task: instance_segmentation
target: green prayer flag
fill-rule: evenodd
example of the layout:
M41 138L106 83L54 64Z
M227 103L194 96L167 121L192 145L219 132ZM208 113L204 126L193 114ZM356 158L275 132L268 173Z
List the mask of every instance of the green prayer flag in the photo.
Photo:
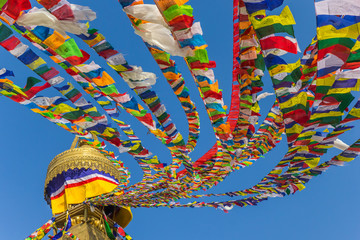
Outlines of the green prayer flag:
M209 63L209 59L208 57L207 50L203 49L198 49L193 52L195 52L195 56L193 57L187 57L187 61L190 63L197 61L200 61L202 63Z
M0 10L1 10L3 6L7 3L8 0L0 0Z
M62 57L65 58L71 57L72 56L83 57L83 55L81 52L74 39L70 39L67 41L54 51L57 53Z
M286 33L294 37L295 37L294 32L293 25L282 25L281 23L277 23L275 24L259 28L256 31L257 34L259 39L263 38L272 34L279 33Z
M97 32L98 30L99 29L89 28L88 31L89 34L93 34Z
M104 214L105 231L106 230L107 235L111 240L115 240L115 236L113 234L109 225L105 216Z
M103 88L101 88L101 91L107 95L113 94L114 93L118 93L118 92L115 85L112 84Z
M29 77L27 80L27 82L26 86L21 90L25 92L27 91L35 85L40 82L42 81L38 79L33 77Z
M170 21L178 16L182 15L186 15L190 17L194 16L193 15L193 8L189 5L183 5L181 6L177 5L173 5L167 9L163 12L163 14L167 21Z
M0 21L0 42L4 41L6 39L12 35L12 33L11 29L7 27L3 24L2 25Z
M328 39L319 41L318 46L319 49L324 49L332 46L338 44L346 47L350 49L354 46L355 42L353 39L347 38L330 38L332 39Z
M62 116L64 119L71 120L75 120L79 119L83 114L84 116L84 112L81 110L76 110L78 111L74 111L72 112L66 113Z

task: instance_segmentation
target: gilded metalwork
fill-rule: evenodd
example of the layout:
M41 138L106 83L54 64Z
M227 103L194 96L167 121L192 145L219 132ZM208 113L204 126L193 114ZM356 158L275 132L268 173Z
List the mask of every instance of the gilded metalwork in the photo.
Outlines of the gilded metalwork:
M82 147L75 148L75 144L71 149L57 155L50 163L48 167L45 183L45 189L44 194L47 201L48 197L46 193L46 188L50 181L60 174L70 169L87 169L98 170L109 174L121 182L121 177L120 173L114 165L108 159L95 149L87 145L78 144ZM101 231L97 234L104 233L101 223L102 216L98 209L93 212L89 212L89 216L85 217L83 212L86 205L80 204L82 205L69 205L68 207L74 222L74 227L78 228L86 235L90 234L94 236L96 235L96 231ZM114 218L110 220L113 225L113 221L117 222L123 228L127 226L132 219L132 214L130 208L126 207L116 207L113 211ZM56 224L60 226L64 224L65 218L64 212L56 218ZM82 228L84 223L87 227ZM89 238L92 239L103 239L101 238ZM89 239L85 237L84 239Z
M69 231L82 240L100 240L109 239L107 236L104 223L102 210L95 207L92 210L88 205L82 204L72 206L67 213L63 213L56 216L55 221L56 225L58 229L62 228L67 220L67 214L69 214L71 218L71 227ZM115 222L110 218L106 219L112 228ZM60 240L71 239L64 235Z
M95 149L91 147L85 146L68 150L56 156L50 163L48 167L47 174L45 182L45 189L50 181L63 172L71 169L82 168L102 171L111 175L116 178L120 182L121 180L120 173L112 163L105 157Z

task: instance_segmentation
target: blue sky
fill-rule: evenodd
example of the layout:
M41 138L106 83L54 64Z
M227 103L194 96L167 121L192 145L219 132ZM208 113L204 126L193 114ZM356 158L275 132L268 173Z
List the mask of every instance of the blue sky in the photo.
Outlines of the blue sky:
M360 239L359 201L360 193L358 174L360 169L360 164L357 159L343 167L332 168L324 174L311 180L302 192L283 198L270 199L255 207L235 207L227 214L213 208L181 209L160 208L156 209L133 209L134 219L125 230L136 240L154 239L173 239L209 240L222 239L234 240L243 239L278 239L306 240L319 239ZM43 198L43 187L47 166L54 156L70 148L73 138L71 134L5 97L0 97L0 105L2 110L0 120L1 129L0 140L1 147L0 164L0 188L2 195L0 202L2 218L0 220L0 239L23 239L39 227L51 217L51 211ZM130 24L117 1L84 1L78 0L70 2L89 6L98 13L98 18L90 24L101 31L114 46L124 54L130 64L142 66L145 71L152 71L159 77L155 87L180 131L187 135L184 115L179 104L171 104L177 99L166 84L157 66L139 37L134 34ZM230 105L232 50L232 1L210 1L193 0L188 3L193 6L196 21L200 21L204 32L204 37L209 46L208 50L210 59L217 62L215 73L220 85L224 92L226 104ZM282 143L252 166L233 173L221 184L208 192L219 193L244 189L253 186L276 165L286 151L286 143ZM285 1L284 5L289 5L297 23L294 30L302 51L315 34L315 17L313 1ZM208 119L196 88L181 59L177 59L190 89L193 98L201 115L201 132L198 149L190 156L195 160L209 149L215 141ZM0 51L0 68L4 67L15 72L16 77L11 79L20 86L24 85L27 76L36 76L2 48ZM152 136L146 134L147 130L124 113L122 118L133 125L137 135L143 139L146 146L164 161L170 161L169 154ZM132 172L132 184L142 178L139 169L134 160L126 154L118 154ZM122 92L131 91L105 64L103 60L94 55L92 59L106 68L117 81ZM350 145L355 139L359 132L357 129L346 135L341 139ZM261 102L262 112L265 116L273 99L269 98ZM271 82L269 77L264 77L265 91L271 91ZM334 150L324 157L325 161L338 152ZM93 53L83 45L79 44L86 51ZM48 57L40 55L50 63ZM69 77L63 74L69 82Z

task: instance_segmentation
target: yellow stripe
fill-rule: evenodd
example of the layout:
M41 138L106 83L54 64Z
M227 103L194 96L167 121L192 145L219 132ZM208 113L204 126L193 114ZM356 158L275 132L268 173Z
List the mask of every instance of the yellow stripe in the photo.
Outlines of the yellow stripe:
M296 68L300 67L300 60L298 60L298 61L292 64L281 64L270 70L269 71L270 76L273 76L280 73L285 72L289 73L293 72Z
M79 186L66 189L64 195L58 198L51 201L52 210L54 214L57 214L66 211L67 205L70 204L78 204L84 202L88 198L94 197L103 194L108 193L115 189L118 185L102 180L95 180L95 181Z
M312 136L316 134L316 131L309 131L304 133L303 133L298 136L298 138L307 137L308 136Z
M332 25L328 25L318 28L317 29L318 34L317 35L319 40L331 39L334 38L344 38L344 37L348 38L357 39L360 33L359 29L360 27L360 23L357 23L345 28L337 29L333 26Z
M333 84L335 80L335 75L331 75L333 76L322 78L320 78L316 79L316 86L330 86L330 88Z
M122 72L127 71L129 70L125 67L121 65L115 65L107 64L115 70L119 72Z
M351 115L358 117L360 117L360 109L352 108L350 112L348 113Z
M337 155L337 159L341 161L349 162L354 160L354 158L350 158L344 157L339 155L338 157Z
M343 113L341 112L336 112L332 111L328 113L316 113L311 116L311 120L314 120L319 118L330 117L343 116Z
M91 40L84 40L85 44L86 43L91 47L100 42L104 40L105 40L105 38L102 34L98 34L97 37Z
M38 59L31 63L27 65L31 70L35 70L36 69L40 66L44 64L46 64L46 63L42 58L38 58Z
M295 97L294 97L283 103L280 103L280 106L282 109L292 107L298 104L301 104L305 106L307 102L307 96L306 92L302 92Z

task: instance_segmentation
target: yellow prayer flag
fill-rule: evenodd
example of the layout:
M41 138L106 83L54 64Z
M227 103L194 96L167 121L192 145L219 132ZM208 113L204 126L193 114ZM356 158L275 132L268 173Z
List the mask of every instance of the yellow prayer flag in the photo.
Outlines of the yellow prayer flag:
M41 44L42 43L41 38L40 40L37 36L30 32L29 32L26 34L27 36L28 37L36 43Z
M102 34L98 34L94 39L88 40L84 40L85 44L86 43L91 47L104 40L105 40L105 38Z
M265 11L263 12L260 11L252 14L250 18L251 21L255 29L268 26L273 25L277 23L284 25L284 26L289 25L295 25L296 23L290 10L288 6L285 6L283 10L280 14L279 16L268 16L260 20L255 18L255 16L259 13L264 13L261 15L265 15Z
M313 168L317 166L320 160L320 158L316 158L309 160L305 161L306 164L311 168Z
M270 76L273 76L280 73L285 72L289 73L293 72L296 68L300 67L300 60L297 61L297 62L290 64L280 64L278 65L274 68L270 70L269 71Z
M349 113L349 114L354 116L360 118L360 109L356 108L352 108Z
M46 63L42 58L38 58L38 59L31 63L27 65L31 70L35 70L36 69L40 66L44 64L46 64Z
M60 104L56 106L55 111L54 109L53 114L59 115L65 113L77 111L78 110L64 103L60 103Z
M346 157L339 155L335 157L338 159L336 160L347 162L353 161L355 159L351 157Z
M299 124L293 124L295 125L290 128L286 129L286 133L288 134L295 133L301 133L301 131L305 128Z
M335 38L348 38L357 39L360 34L360 23L358 23L344 28L338 29L331 25L327 25L319 28L317 28L317 35L319 40L323 40Z
M254 112L259 113L260 111L260 107L257 101L252 107L251 110Z
M298 104L302 104L302 105L306 106L307 102L307 96L306 92L302 92L292 98L291 97L288 101L281 103L280 102L280 106L283 110L285 108L289 108L294 106Z
M344 114L342 112L338 111L331 111L328 113L315 113L311 115L311 120L314 120L319 118L332 117L343 116Z
M122 72L128 71L129 70L125 67L121 65L115 65L107 64L115 70L115 71Z
M299 183L295 183L295 184L298 188L300 192L301 191L306 188L304 184Z

